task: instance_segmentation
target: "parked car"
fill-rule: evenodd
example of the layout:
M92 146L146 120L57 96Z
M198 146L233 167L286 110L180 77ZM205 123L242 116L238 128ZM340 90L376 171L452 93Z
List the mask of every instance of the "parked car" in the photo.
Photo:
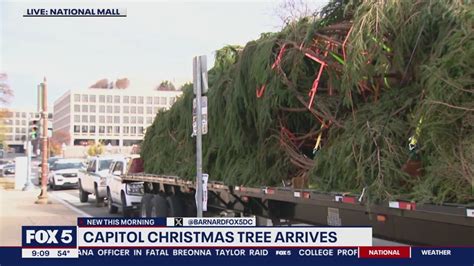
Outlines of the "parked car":
M76 187L78 184L78 179L79 171L84 169L86 167L80 159L58 159L51 165L49 173L48 182L51 189L55 190L61 187Z
M118 158L120 156L100 156L89 158L87 164L87 168L79 173L79 197L81 202L87 202L89 194L94 194L96 198L96 203L99 205L103 203L106 196L107 177L109 173L110 166L114 159Z
M139 155L131 155L115 159L112 163L109 171L109 175L107 179L107 202L109 213L116 213L120 207L124 216L128 217L132 216L133 212L140 209L140 205L144 191L143 182L123 182L122 177L127 174L138 173L143 172L143 161Z
M0 176L3 176L8 174L8 172L11 172L11 169L13 165L13 173L10 174L14 174L15 172L15 165L13 161L5 160L0 160ZM5 172L5 168L9 169Z
M7 165L3 166L3 175L14 175L15 173L15 164L11 163L9 164L5 164Z

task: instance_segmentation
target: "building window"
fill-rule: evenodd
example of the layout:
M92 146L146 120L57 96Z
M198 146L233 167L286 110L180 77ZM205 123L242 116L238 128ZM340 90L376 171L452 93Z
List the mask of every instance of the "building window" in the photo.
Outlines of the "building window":
M107 123L112 123L112 116L107 116Z
M120 113L120 106L114 106L114 113L117 113L115 114Z
M105 116L99 116L99 123L105 123Z
M137 117L133 116L131 117L130 118L130 123L132 124L136 124L136 118Z
M136 107L134 106L131 107L131 112L132 114L136 114Z
M82 112L88 112L88 105L83 105L82 108Z
M74 94L74 101L76 102L80 102L80 95L78 94Z
M167 98L165 97L160 97L160 105L166 105L167 103Z
M120 103L120 97L121 96L118 95L114 96L114 103Z
M99 101L100 103L104 103L105 101L105 95L100 95L99 97Z
M87 133L88 131L88 126L84 125L82 127L82 133Z
M96 101L96 96L94 95L89 95L89 99L91 103L95 103Z
M95 123L96 121L96 116L95 115L91 115L89 118L89 122L91 123Z
M120 126L115 126L114 129L114 134L119 134L120 132Z
M112 95L107 95L107 103L112 103Z
M129 96L123 96L123 103L129 103Z
M129 129L131 129L131 134L136 134L137 133L136 129L137 128L133 126Z
M74 105L74 112L80 112L81 108L80 110L80 105Z
M151 117L147 117L146 119L146 123L149 124L151 124L153 122L153 118Z
M129 107L127 106L123 106L123 113L124 113L128 114L129 112Z
M26 132L26 128L21 128L21 133L25 134Z
M80 131L80 126L78 125L74 125L74 133L79 133Z
M129 134L129 128L130 127L126 126L124 127L123 128L123 133L125 134Z
M89 110L91 113L95 113L96 111L96 106L94 105L89 105Z
M110 114L112 113L112 106L107 106L107 113Z
M154 112L155 114L158 113L159 109L158 107L154 107Z
M139 116L138 118L137 116L137 120L138 124L143 124L144 120L143 116Z
M128 116L124 116L123 119L123 123L124 123L128 124L129 122L129 117Z
M99 106L99 112L101 113L105 113L105 106Z
M144 97L143 96L139 96L138 99L138 104L144 104Z
M22 112L21 115L22 118L26 118L26 113L24 112Z
M105 126L99 126L99 133L105 133Z
M159 97L154 97L154 104L157 105L159 104Z
M137 130L138 134L143 134L144 132L144 127L140 126L141 127L137 127Z
M138 109L138 114L143 114L144 112L144 108L141 106L139 106Z
M15 128L15 132L18 134L20 134L20 128Z
M88 123L88 116L87 115L83 115L82 118L82 122L84 123Z
M83 102L87 103L88 101L88 95L82 95L82 102Z
M26 122L27 121L23 120L21 121L21 125L26 126Z
M145 98L147 99L147 104L151 104L149 105L153 104L153 99L154 98L150 97Z
M131 96L131 102L132 104L136 104L136 96Z
M112 126L107 126L106 129L106 133L108 134L112 134Z
M95 126L90 126L89 129L90 134L91 133L95 133Z
M120 124L120 116L114 116L114 123L119 124Z
M74 115L74 121L75 123L79 123L80 121L80 115Z

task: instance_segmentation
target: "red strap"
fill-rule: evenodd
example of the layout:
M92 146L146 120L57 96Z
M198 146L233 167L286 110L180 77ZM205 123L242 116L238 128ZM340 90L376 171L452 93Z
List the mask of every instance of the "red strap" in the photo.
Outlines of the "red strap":
M284 44L280 50L278 55L276 59L271 68L274 69L278 66L280 65L281 61L282 58L284 53L286 50L286 44Z
M260 88L259 90L257 87L256 92L256 94L257 98L261 98L263 96L266 86L266 84L263 84Z
M312 87L312 88L309 94L310 96L310 101L308 105L308 109L311 109L315 95L317 92L317 91L319 84L320 78L324 69L324 67L327 65L323 64L320 67L317 77L314 81Z

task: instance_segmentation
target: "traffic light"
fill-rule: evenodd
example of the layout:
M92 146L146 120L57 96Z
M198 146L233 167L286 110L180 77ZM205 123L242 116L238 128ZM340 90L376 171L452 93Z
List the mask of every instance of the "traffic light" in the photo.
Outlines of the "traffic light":
M30 140L36 140L39 136L39 120L31 120L29 124L29 134Z

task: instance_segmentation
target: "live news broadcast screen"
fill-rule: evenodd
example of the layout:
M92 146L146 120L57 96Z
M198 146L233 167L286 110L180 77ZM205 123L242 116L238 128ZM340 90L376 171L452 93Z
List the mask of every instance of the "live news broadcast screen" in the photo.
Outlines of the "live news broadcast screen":
M1 0L0 6L0 265L270 265L474 265L474 53L473 6L471 1L322 0L186 1Z

